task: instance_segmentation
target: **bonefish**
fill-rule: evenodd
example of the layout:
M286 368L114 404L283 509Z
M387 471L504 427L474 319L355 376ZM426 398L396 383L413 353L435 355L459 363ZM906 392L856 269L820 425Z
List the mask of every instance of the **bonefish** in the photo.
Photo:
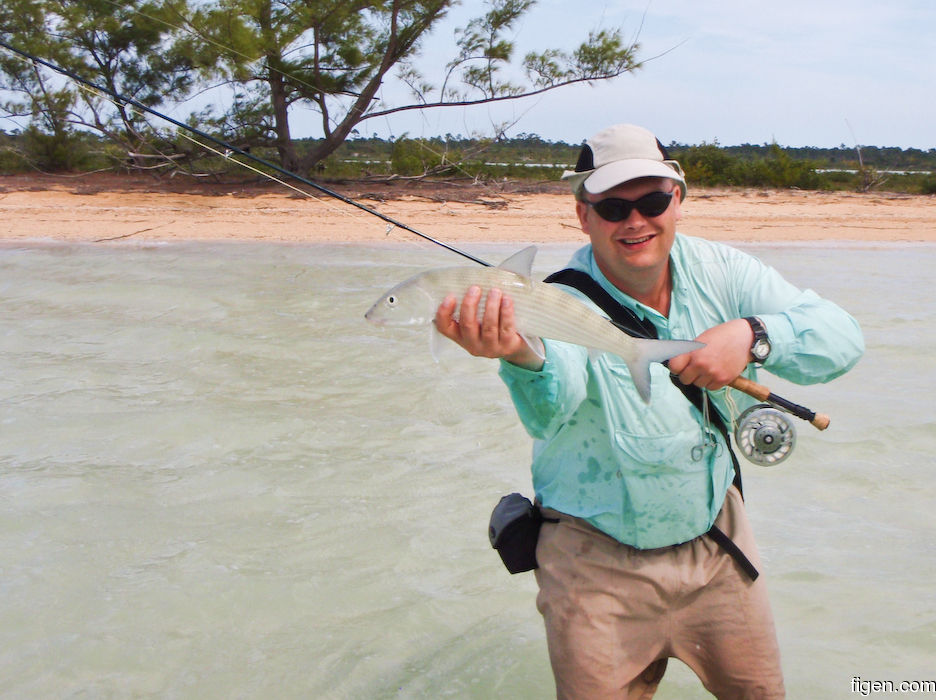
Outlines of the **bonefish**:
M619 356L626 364L640 396L647 403L650 399L650 362L661 362L704 346L697 341L640 339L627 335L608 319L594 311L576 298L552 285L533 281L531 277L532 262L537 250L535 246L530 246L513 255L496 267L459 267L439 268L420 273L395 286L384 294L364 315L368 320L378 325L401 326L431 325L441 301L453 294L460 300L470 286L479 286L484 296L479 303L479 322L483 317L484 302L488 289L497 288L513 300L516 330L536 349L534 338L544 338L585 346L593 357L605 351Z

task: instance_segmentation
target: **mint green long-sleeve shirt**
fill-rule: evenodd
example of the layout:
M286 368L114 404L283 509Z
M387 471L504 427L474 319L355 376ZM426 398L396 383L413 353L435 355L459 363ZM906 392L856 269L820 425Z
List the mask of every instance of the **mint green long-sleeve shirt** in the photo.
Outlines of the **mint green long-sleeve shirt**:
M585 347L545 340L546 360L540 371L530 371L502 361L500 373L509 390L523 425L534 440L532 471L535 494L543 505L584 519L621 542L644 550L683 543L709 531L733 479L732 464L719 432L705 427L703 417L670 381L668 370L658 363L651 366L652 401L648 406L641 401L622 360L608 353L591 360ZM776 375L800 384L830 381L852 367L864 352L863 338L857 322L840 307L809 290L799 290L754 257L719 243L678 235L670 255L673 290L668 318L617 290L599 270L589 245L576 252L568 266L588 272L618 301L654 323L661 339L692 339L711 327L734 319L757 315L766 327L773 349L763 367ZM710 393L713 410L730 417L724 390ZM744 394L731 394L740 411L754 402ZM597 310L578 290L568 290ZM755 378L752 366L746 375Z

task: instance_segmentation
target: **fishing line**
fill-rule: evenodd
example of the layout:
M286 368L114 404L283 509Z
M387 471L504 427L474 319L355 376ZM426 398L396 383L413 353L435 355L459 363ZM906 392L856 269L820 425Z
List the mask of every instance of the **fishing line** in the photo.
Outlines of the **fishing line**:
M159 23L174 30L187 33L244 59L251 63L259 62L263 57L252 57L236 49L218 41L203 33L192 25L190 21L171 4L167 6L184 22L185 26L181 26L160 18L148 14L137 8L125 8L115 0L104 0L118 9L130 9L132 13L139 15L151 21ZM314 86L300 77L267 64L264 69L314 90ZM419 147L444 160L446 155L436 151L423 142L419 142ZM470 177L474 177L458 163L452 163L448 166ZM489 188L485 187L492 196L502 196ZM313 196L309 193L293 188L297 191L303 192L307 196ZM388 228L387 235L392 230ZM282 182L273 178L276 182ZM532 106L526 110L531 110Z
M314 195L286 181L264 172L258 168L252 165L233 158L230 151L223 152L203 143L183 132L179 132L178 135L210 152L215 154L228 161L233 162L249 170L283 186L305 196L320 201ZM334 211L344 211L336 209Z
M282 167L272 162L250 153L211 135L195 127L188 125L143 104L136 100L99 85L80 76L69 70L14 47L0 39L0 46L12 52L104 94L111 96L115 100L162 119L181 129L185 130L222 148L287 177L292 178L322 193L372 215L390 224L483 266L492 267L492 264L452 245L433 237L361 203Z
M136 100L99 85L80 76L71 71L0 40L0 46L19 56L45 67L124 104L162 119L182 130L206 140L223 149L227 153L234 153L253 162L307 185L317 191L372 215L393 226L413 234L424 240L448 250L485 267L493 267L493 265L467 252L431 236L359 202L237 147L196 128L179 121L143 104ZM819 430L827 429L830 421L829 417L798 405L773 393L766 387L740 376L729 384L740 391L811 423ZM241 161L231 159L244 166Z
M183 131L178 131L177 135L226 160L237 164L263 177L294 191L303 196L326 206L327 210L342 216L355 217L355 213L347 210L328 205L326 201L307 191L269 173L263 171L249 163L244 162L234 157L231 152L223 152L194 138ZM429 249L429 244L419 239L403 239L406 243ZM395 228L393 224L388 224L384 235L389 236Z
M234 158L229 151L221 151L192 137L184 131L175 131L176 135L218 156L227 161L233 162L265 178L283 186L317 202L324 204L328 210L342 216L355 217L354 213L346 209L331 206L315 195L269 173L265 172L250 164ZM79 83L78 88L91 94L101 99L107 100L116 106L120 105L110 96L101 94L98 90ZM155 144L149 143L150 147L157 151L161 157L166 159L167 163L160 165L166 165L173 160L173 156L162 152ZM144 136L134 129L134 134L144 141ZM388 224L386 235L389 235L393 227ZM128 112L134 113L135 108L129 105ZM416 244L412 239L406 239L407 243Z
M318 202L323 203L325 202L313 194L271 174L263 171L250 164L236 159L229 151L223 152L192 137L184 131L176 131L175 134L227 161L233 162L261 176ZM158 167L171 164L173 160L173 155L164 153L153 143L146 140L143 134L129 125L137 137L144 141L163 158L168 162L152 167ZM107 95L101 94L98 90L79 83L78 88L100 99L105 100L116 106L120 106L115 99ZM350 211L326 205L328 210L343 216L354 216ZM134 106L129 106L127 110L130 114L136 113ZM388 225L388 235L390 230Z
M183 26L146 13L136 7L125 7L115 0L104 0L117 9L126 9L137 15L175 30L189 34L253 63L260 61L263 57L252 57L205 34L192 24L188 18L171 4L166 4L184 24ZM183 137L227 159L235 162L271 180L284 185L316 201L321 201L309 192L295 187L269 174L258 170L240 161L235 160L226 154L220 154L216 151L188 136L183 132L177 132ZM287 79L303 85L314 90L316 87L299 77L268 64L264 67L272 73L276 73ZM419 141L419 147L444 160L445 154L439 153L426 144L425 141ZM460 163L450 163L449 166L478 182ZM503 195L487 185L481 184L490 195L503 199ZM428 249L425 245L411 239L404 239L407 243L417 245L421 248ZM330 211L338 212L344 215L350 215L348 211L329 206ZM397 224L388 224L385 235L390 236ZM470 259L490 267L490 264L473 257ZM171 157L161 154L170 161ZM532 104L524 114L532 109ZM151 145L159 153L159 148Z
M104 0L118 9L126 9L151 21L157 22L178 31L187 33L212 45L245 59L252 64L261 60L262 56L254 58L234 48L217 41L193 27L176 25L163 19L150 15L135 7L129 8L123 6L115 0ZM294 75L287 73L267 64L264 68L273 73L277 73L283 77L315 90L315 86ZM166 5L187 25L191 24L188 19L171 4Z

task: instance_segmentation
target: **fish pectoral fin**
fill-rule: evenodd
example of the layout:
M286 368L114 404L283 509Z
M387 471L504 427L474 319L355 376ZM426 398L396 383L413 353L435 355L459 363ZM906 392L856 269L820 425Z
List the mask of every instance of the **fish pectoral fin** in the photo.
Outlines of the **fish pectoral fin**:
M434 322L432 323L430 333L430 350L433 360L437 363L439 363L439 358L440 350L444 342L445 338L438 330Z
M521 336L533 353L541 360L545 361L545 348L542 339L537 336L521 335Z
M537 252L537 246L531 245L515 253L506 259L496 267L528 278L532 276L532 264Z

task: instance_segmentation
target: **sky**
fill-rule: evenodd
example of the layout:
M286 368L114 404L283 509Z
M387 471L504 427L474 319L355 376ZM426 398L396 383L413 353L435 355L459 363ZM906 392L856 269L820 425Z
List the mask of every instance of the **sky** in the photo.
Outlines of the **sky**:
M577 144L608 125L625 122L641 124L654 131L663 143L739 145L744 143L823 147L888 146L936 149L936 0L649 0L539 0L513 34L517 54L554 47L570 50L583 41L591 29L620 27L625 38L638 37L643 69L599 84L574 86L499 107L447 108L368 120L359 127L361 135L387 138L493 134L492 124L512 123L506 135L536 134L545 139ZM442 68L454 54L454 29L485 10L481 0L464 0L424 43L420 65L427 80L438 83ZM313 116L296 113L293 118L295 136L318 136ZM403 91L387 85L382 96L389 105L407 100Z

